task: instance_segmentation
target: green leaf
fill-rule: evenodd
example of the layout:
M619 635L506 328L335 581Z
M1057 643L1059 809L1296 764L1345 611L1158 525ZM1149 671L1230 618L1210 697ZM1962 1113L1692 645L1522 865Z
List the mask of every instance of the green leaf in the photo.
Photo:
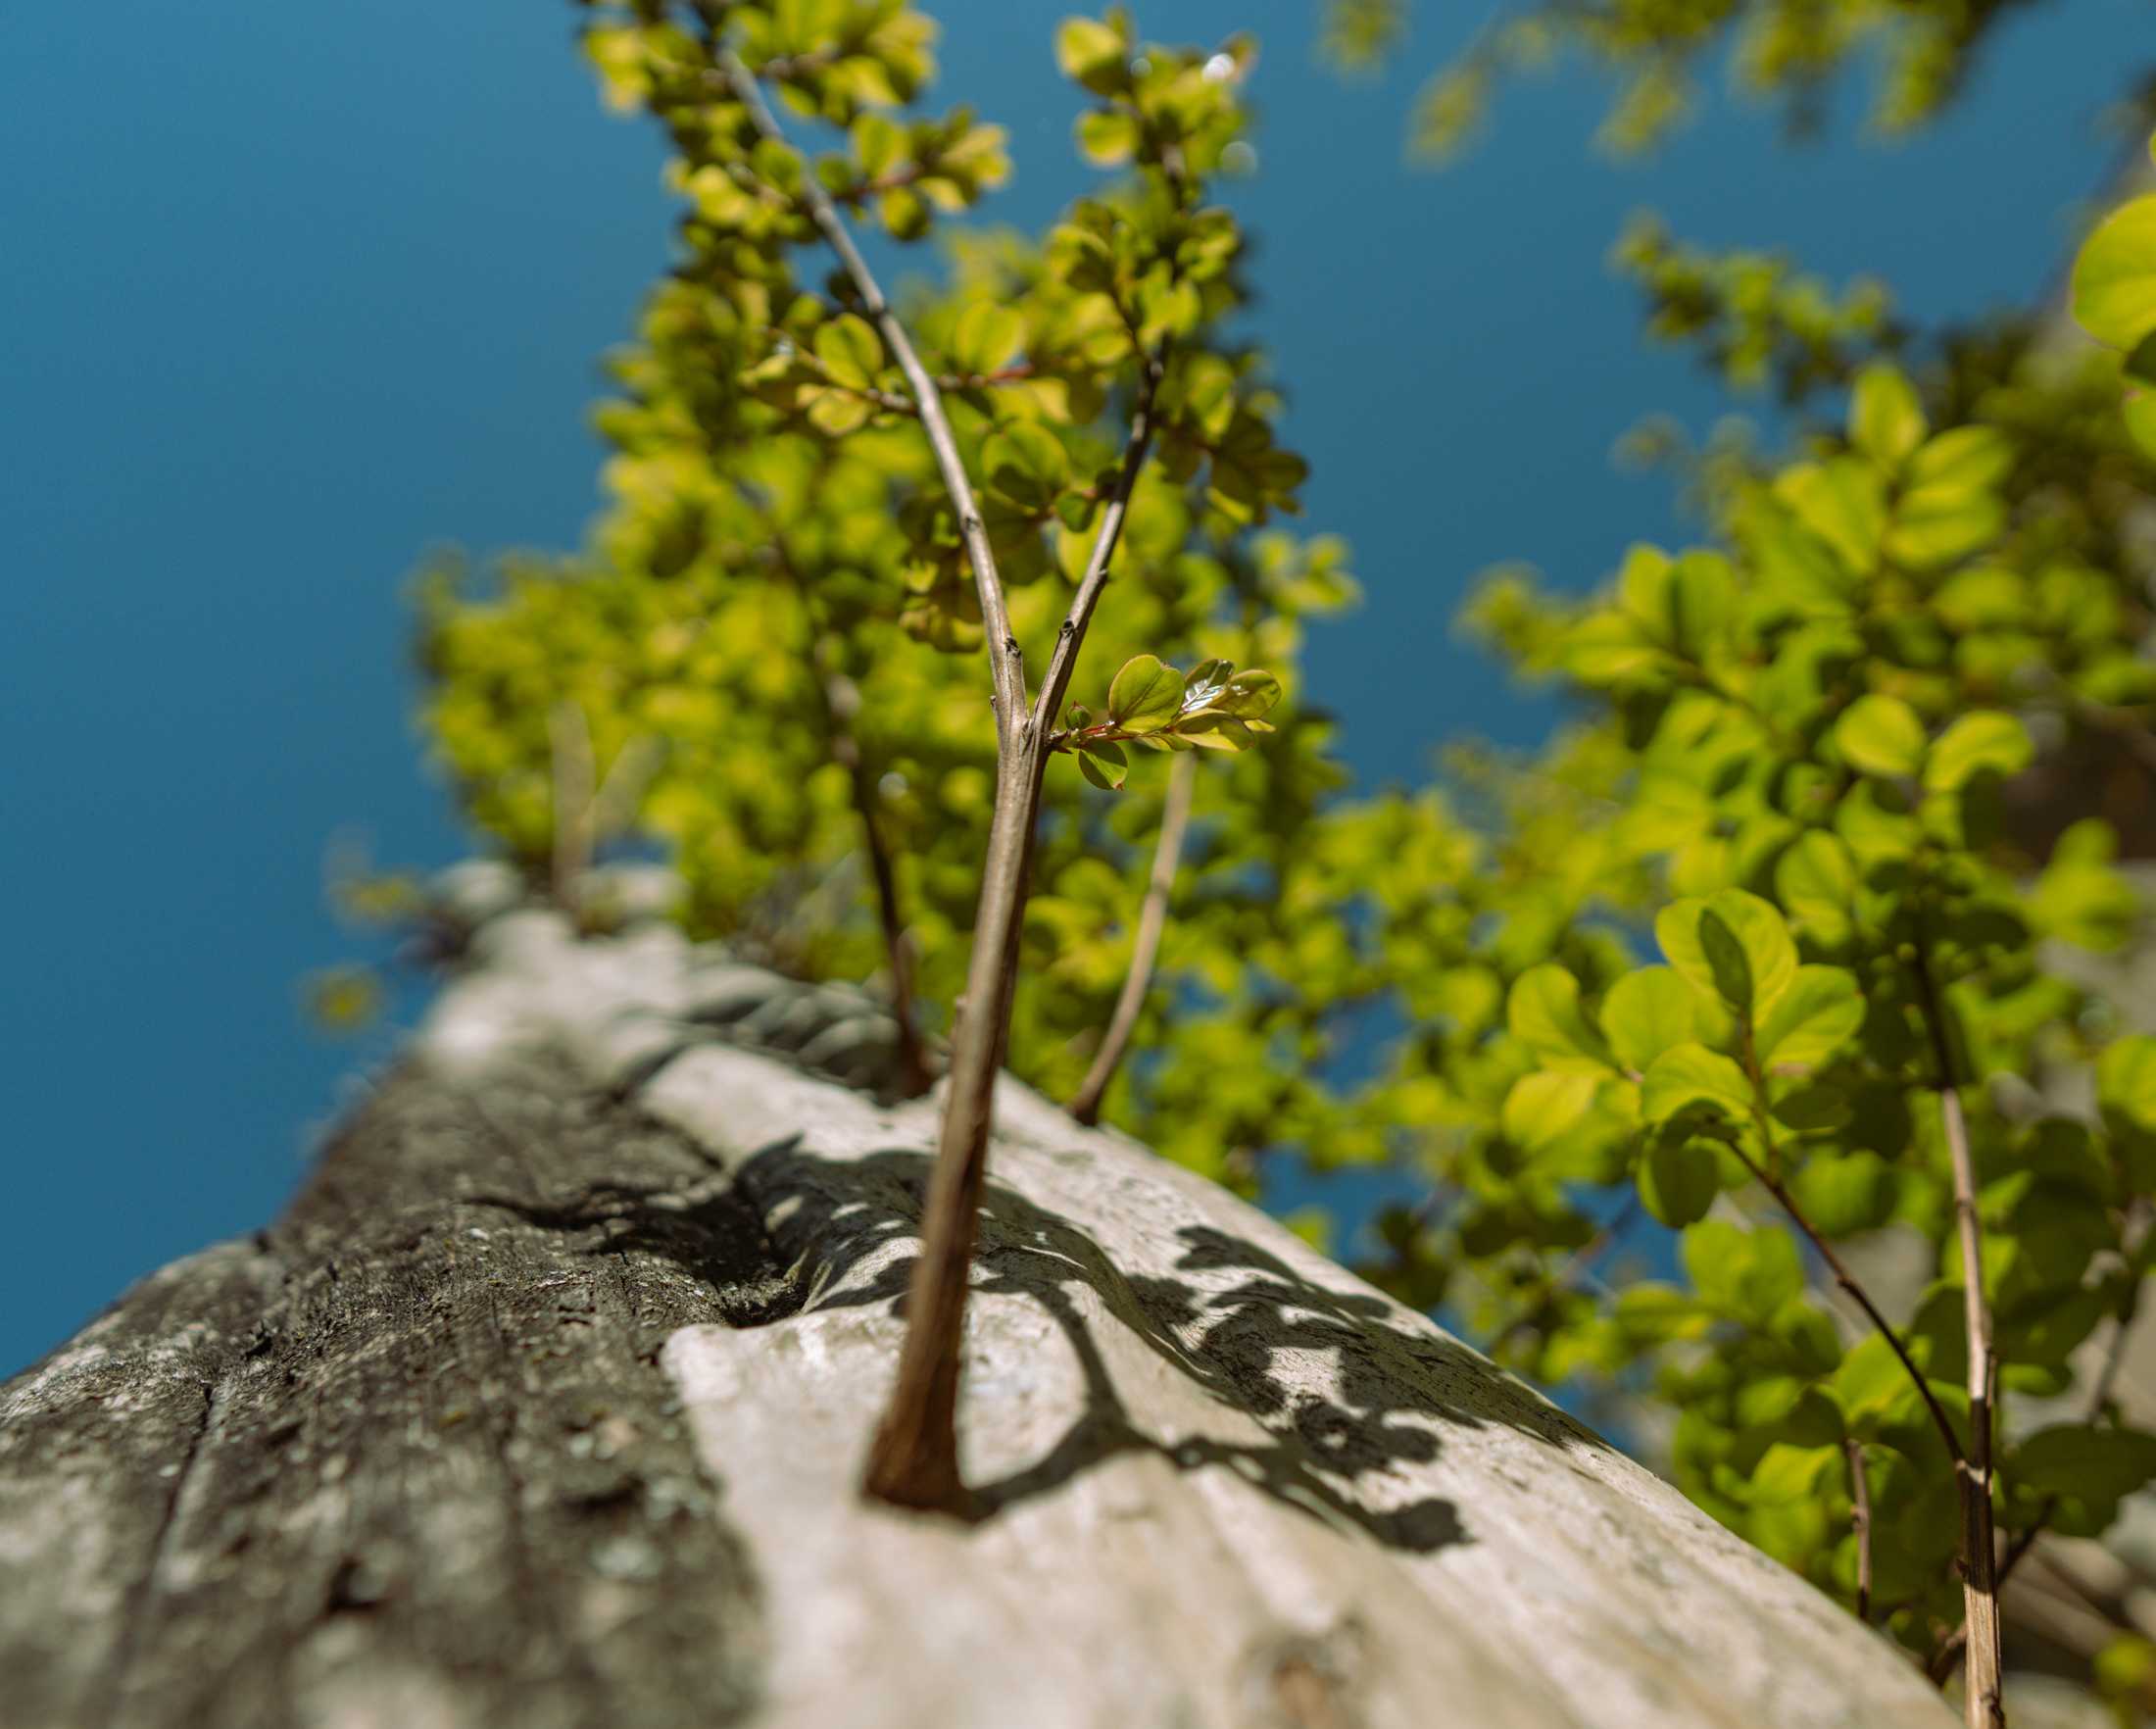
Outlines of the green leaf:
M1849 427L1850 441L1886 468L1895 469L1923 443L1928 429L1926 419L1909 382L1896 368L1882 364L1867 367L1857 375L1851 401Z
M1054 41L1056 64L1063 74L1097 94L1109 95L1128 86L1130 80L1125 59L1127 48L1122 34L1110 25L1082 17L1071 17L1058 25Z
M1069 473L1068 456L1057 436L1039 422L1015 420L989 436L982 445L981 469L988 486L995 492L1036 511L1049 505L1065 484Z
M1925 762L1923 779L1927 790L1945 792L1955 791L1974 776L1986 771L2009 777L2024 770L2033 759L2034 748L2024 723L2014 716L1994 711L1982 711L1964 715L1951 723L1933 744Z
M1108 167L1127 160L1135 153L1141 134L1138 118L1124 109L1088 111L1076 122L1076 135L1081 154L1096 166Z
M1705 1218L1720 1189L1719 1165L1713 1146L1693 1140L1656 1137L1649 1145L1640 1164L1637 1181L1642 1204L1650 1215L1668 1227L1683 1228Z
M1015 309L991 301L979 301L966 308L956 321L950 347L951 360L959 370L973 374L992 374L1008 365L1019 353L1025 336L1025 320Z
M2108 1525L2120 1501L2156 1479L2156 1436L2132 1429L2059 1424L2031 1434L2012 1449L2002 1472L2009 1486L2037 1501L2054 1497L2077 1504L2080 1516L2065 1521L2065 1528L2079 1535L2095 1535Z
M1994 426L1965 425L1946 430L1925 443L1907 465L1907 486L1912 491L1978 493L1995 487L2011 470L2015 455L2012 441Z
M1785 1230L1769 1228L1746 1230L1725 1221L1707 1220L1685 1229L1681 1259L1702 1302L1722 1314L1757 1325L1768 1323L1783 1305L1803 1291L1803 1271L1793 1237Z
M1642 1113L1649 1123L1664 1124L1690 1108L1704 1106L1741 1121L1747 1116L1753 1101L1750 1083L1736 1062L1695 1042L1678 1045L1659 1056L1644 1073L1642 1096Z
M1794 1503L1819 1493L1823 1480L1840 1464L1843 1451L1837 1445L1803 1447L1778 1441L1766 1449L1748 1481L1749 1499L1755 1503L1775 1505Z
M1111 740L1081 744L1078 754L1078 763L1082 775L1093 784L1104 790L1120 790L1127 776L1127 757L1122 748Z
M1523 1075L1508 1091L1501 1112L1501 1127L1508 1138L1530 1154L1544 1150L1579 1125L1592 1108L1599 1082L1594 1074L1582 1071L1544 1071Z
M884 360L880 338L867 322L854 314L844 314L817 326L813 341L814 354L832 382L850 390L868 390Z
M1755 1050L1759 1065L1778 1069L1806 1068L1818 1065L1854 1037L1865 1018L1865 1003L1855 976L1839 968L1808 963L1797 968L1789 988L1757 1028Z
M832 437L842 437L858 429L868 421L875 412L872 404L863 398L835 388L814 387L801 393L808 419L814 427Z
M1837 719L1834 739L1844 760L1862 773L1890 778L1915 774L1925 753L1925 732L1921 720L1903 700L1875 692L1858 699Z
M1222 687L1204 703L1203 708L1245 720L1262 716L1278 704L1282 693L1280 682L1272 673L1260 668L1251 668L1231 675Z
M1815 829L1806 831L1786 850L1775 868L1775 886L1785 908L1808 937L1831 948L1845 940L1852 928L1851 914L1858 884L1856 866L1847 847L1831 832Z
M1796 974L1797 954L1784 918L1770 903L1743 890L1726 889L1705 900L1690 898L1675 902L1656 916L1656 938L1672 965L1697 990L1721 997L1731 1009L1757 1019L1769 1012Z
M1180 673L1152 655L1141 654L1124 663L1111 683L1107 701L1107 716L1117 725L1129 731L1150 731L1167 724L1180 712L1186 683Z
M1611 987L1603 1002L1600 1018L1603 1034L1619 1062L1629 1070L1643 1071L1668 1049L1695 1038L1699 1004L1696 992L1672 967L1650 966L1626 974Z
M2097 340L2118 349L2132 350L2156 327L2156 196L2137 198L2111 214L2091 235L2079 256L2073 275L2073 312L2079 322Z
M1804 1215L1826 1236L1834 1238L1886 1224L1893 1210L1896 1198L1891 1169L1882 1158L1872 1152L1838 1153L1821 1151L1808 1158L1788 1181L1788 1188Z
M1514 982L1507 1001L1507 1024L1513 1035L1555 1065L1601 1071L1611 1066L1603 1040L1588 1022L1581 1008L1577 980L1560 964L1544 963L1529 969Z

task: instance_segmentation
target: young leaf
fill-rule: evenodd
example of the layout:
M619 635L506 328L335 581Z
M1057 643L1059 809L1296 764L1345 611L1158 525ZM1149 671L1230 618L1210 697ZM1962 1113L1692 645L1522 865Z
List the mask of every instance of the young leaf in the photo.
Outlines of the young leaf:
M1099 95L1112 95L1129 85L1130 79L1125 60L1127 46L1120 32L1108 24L1074 16L1061 23L1055 34L1055 58L1061 74Z
M1532 968L1515 981L1507 1001L1508 1030L1553 1066L1605 1070L1610 1066L1606 1047L1581 1011L1578 982L1561 964L1544 963Z
M1523 1076L1510 1088L1501 1111L1501 1128L1507 1137L1530 1155L1544 1150L1577 1126L1592 1108L1599 1081L1592 1072L1543 1070Z
M1641 1202L1650 1215L1667 1226L1680 1229L1705 1218L1720 1189L1719 1167L1712 1144L1692 1140L1656 1137L1649 1145L1636 1175Z
M2079 256L2073 275L2073 315L2095 340L2119 349L2132 350L2156 327L2156 196L2137 198L2110 215L2087 240Z
M1978 773L1988 771L2010 777L2028 767L2034 750L2024 723L2014 716L1994 711L1983 711L1960 716L1934 743L1924 763L1923 783L1929 791L1953 792Z
M1782 1069L1815 1067L1852 1039L1865 1018L1865 1004L1855 976L1839 968L1823 965L1799 966L1788 991L1757 1028L1755 1050L1760 1065Z
M1165 725L1180 713L1186 684L1181 674L1152 655L1142 654L1127 661L1112 680L1107 701L1107 717L1123 729L1135 732L1153 730Z
M1686 899L1673 903L1656 917L1656 937L1666 957L1679 973L1699 991L1720 996L1732 1010L1757 1019L1769 1013L1797 972L1797 953L1782 915L1771 904L1745 891L1726 888L1707 900Z
M1691 1107L1700 1106L1741 1120L1748 1112L1752 1102L1751 1087L1738 1062L1695 1042L1677 1045L1661 1055L1644 1073L1642 1098L1642 1113L1650 1124L1664 1124Z
M1629 1070L1643 1071L1669 1048L1696 1038L1698 995L1671 966L1648 966L1624 975L1611 987L1604 1000L1600 1015L1603 1032L1614 1056Z
M1808 937L1826 946L1838 945L1848 936L1858 880L1855 864L1845 844L1829 831L1812 829L1799 836L1777 863L1774 884L1784 906Z
M1014 309L986 299L970 305L957 321L949 349L952 361L959 370L972 374L992 374L1009 364L1019 352L1026 332L1023 316Z
M1078 754L1078 763L1081 772L1088 781L1103 790L1119 790L1124 783L1127 773L1127 756L1119 745L1111 741L1098 741L1081 744Z
M855 314L844 314L817 326L813 342L814 354L832 382L849 390L868 390L883 363L882 342L872 327Z
M1923 443L1928 429L1925 416L1906 377L1892 366L1876 365L1865 368L1858 375L1852 392L1849 432L1852 443L1886 469L1896 469Z
M1925 753L1925 732L1921 721L1907 704L1894 697L1874 693L1857 699L1837 720L1834 737L1842 757L1860 772L1889 779L1915 774Z

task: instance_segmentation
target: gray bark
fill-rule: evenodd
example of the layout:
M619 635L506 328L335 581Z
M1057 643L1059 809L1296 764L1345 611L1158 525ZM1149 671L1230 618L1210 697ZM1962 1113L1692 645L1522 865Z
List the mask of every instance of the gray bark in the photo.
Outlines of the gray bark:
M0 1717L10 1725L671 1725L1386 1726L1863 1725L1952 1720L1917 1675L1881 1642L1546 1402L1227 1195L1005 1082L968 1326L961 1428L986 1512L970 1526L862 1505L853 1483L894 1362L935 1119L933 1101L887 1109L870 1092L893 1040L866 1001L700 956L663 927L578 944L548 914L497 917L405 1062L351 1117L279 1225L167 1267L0 1397Z

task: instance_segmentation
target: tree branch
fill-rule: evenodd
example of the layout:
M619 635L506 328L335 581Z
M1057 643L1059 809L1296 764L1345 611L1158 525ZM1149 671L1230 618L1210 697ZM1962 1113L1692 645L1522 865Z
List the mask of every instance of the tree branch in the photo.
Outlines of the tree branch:
M956 1459L956 1415L964 1307L986 1164L995 1080L1006 1041L1048 745L1047 719L1059 707L1127 517L1128 503L1151 445L1160 363L1154 358L1146 369L1116 482L1035 707L1004 739L964 1003L954 1030L948 1094L923 1220L923 1246L909 1287L906 1335L889 1405L872 1442L864 1475L864 1493L895 1505L962 1514L970 1506Z
M927 1091L933 1078L917 1021L910 950L893 857L883 838L878 816L879 790L851 725L861 700L854 681L834 669L819 671L822 702L829 723L832 757L847 771L876 892L880 927L891 979L892 1010L898 1023L899 1088L905 1097L917 1097Z
M800 196L819 232L839 258L863 306L906 378L943 481L957 518L963 543L975 578L990 660L1000 746L1008 748L1026 707L1025 682L1018 645L1010 627L1004 595L982 519L935 378L929 373L852 237L844 220L805 160ZM730 89L763 138L792 147L765 101L759 82L735 53L713 44L714 54Z
M1988 1308L1983 1288L1982 1229L1976 1204L1974 1165L1940 993L1931 972L1925 935L1921 930L1912 961L1937 1070L1936 1088L1950 1161L1963 1280L1971 1447L1958 1471L1963 1523L1961 1550L1965 1603L1965 1719L1970 1729L2004 1729L2001 1638L1991 1485L1991 1389L1996 1367Z
M577 911L582 878L592 864L596 843L594 828L595 767L591 735L583 711L575 702L564 698L548 712L552 768L554 815L551 867L553 895L558 904L572 914Z
M1075 1120L1090 1126L1098 1122L1102 1096L1120 1065L1144 1007L1164 928L1193 800L1197 759L1196 752L1182 752L1172 765L1149 883L1140 914L1132 959L1101 1047L1068 1110Z
M1892 1351L1919 1393L1956 1469L1964 1463L1964 1451L1948 1416L1895 1330L1827 1240L1816 1229L1784 1185L1739 1146L1725 1143L1750 1173L1775 1200L1818 1253L1845 1294L1856 1303Z
M1869 1622L1872 1586L1871 1507L1862 1442L1848 1436L1843 1443L1848 1467L1852 1498L1851 1528L1857 1544L1857 1586L1856 1614L1860 1620Z
M2137 1312L2141 1281L2130 1275L2088 1404L2087 1420L2094 1423L2104 1412L2123 1362L2125 1346ZM2000 1592L2048 1528L2057 1510L2058 1496L2048 1497L2030 1525L2016 1535L1995 1569L1994 1584ZM1940 1685L1956 1666L1966 1643L1968 1630L1966 1621L1943 1640L1927 1663L1927 1674ZM2131 1257L2146 1227L2146 1215L2137 1206L2130 1215L2124 1248Z

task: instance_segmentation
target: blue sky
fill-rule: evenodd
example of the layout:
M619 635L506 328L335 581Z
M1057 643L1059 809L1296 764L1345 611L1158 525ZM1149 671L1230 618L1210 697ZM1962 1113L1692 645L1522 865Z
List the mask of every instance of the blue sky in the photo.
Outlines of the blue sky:
M371 0L367 7L184 8L119 0L103 7L18 8L0 26L0 716L7 745L0 884L12 919L0 1041L16 1236L0 1284L0 1373L30 1360L153 1264L270 1217L362 1070L392 1049L388 1030L357 1048L315 1038L297 1008L301 976L359 951L322 904L322 856L336 836L361 836L385 863L448 863L462 842L412 737L400 584L429 547L572 546L595 509L597 367L669 255L657 139L601 112L571 42L571 8L507 0ZM1730 407L1682 356L1646 348L1604 255L1629 210L1653 206L1688 239L1787 248L1827 276L1877 272L1920 321L1964 316L2039 293L2107 157L2094 125L2149 18L2146 0L2053 0L2009 24L1954 116L1906 146L1866 140L1845 99L1824 145L1787 146L1771 117L1715 93L1699 120L1650 162L1617 166L1590 151L1604 92L1578 73L1513 89L1480 150L1444 175L1401 163L1402 118L1416 82L1479 24L1483 8L1428 6L1392 74L1346 84L1315 64L1311 0L1182 0L1140 10L1150 33L1202 41L1248 26L1261 36L1259 172L1235 200L1262 240L1256 323L1293 400L1289 440L1313 459L1308 523L1351 537L1368 603L1313 643L1309 674L1366 779L1417 776L1434 742L1468 732L1527 743L1549 718L1450 634L1450 617L1478 568L1522 558L1575 587L1595 581L1629 539L1681 533L1663 481L1613 468L1612 440L1651 410L1702 430ZM957 0L943 6L945 94L1009 126L1019 174L990 214L1035 225L1087 184L1047 45L1058 8Z

